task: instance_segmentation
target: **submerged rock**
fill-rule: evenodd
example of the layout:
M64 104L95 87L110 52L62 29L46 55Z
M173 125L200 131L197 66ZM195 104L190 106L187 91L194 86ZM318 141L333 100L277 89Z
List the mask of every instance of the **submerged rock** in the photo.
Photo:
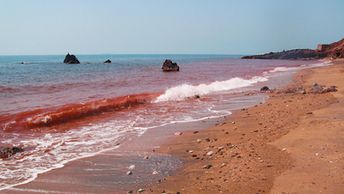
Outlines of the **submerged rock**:
M24 149L20 147L0 147L0 158L5 159L10 157L16 154L24 151Z
M166 72L179 71L179 65L178 67L177 63L172 62L172 61L167 59L163 64L162 69L165 73Z
M113 62L109 59L105 61L104 62L104 63L108 63L109 64Z
M76 56L74 55L72 55L68 53L65 57L64 62L66 64L80 64L80 63Z

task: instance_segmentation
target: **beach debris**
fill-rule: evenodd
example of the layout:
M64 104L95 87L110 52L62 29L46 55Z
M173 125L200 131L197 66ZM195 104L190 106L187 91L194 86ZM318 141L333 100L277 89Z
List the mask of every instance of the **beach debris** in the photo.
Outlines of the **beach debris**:
M206 165L205 165L201 168L205 169L209 169L213 166L210 164Z
M109 64L113 62L109 59L105 60L107 61L104 61L105 64Z
M126 175L127 174L128 175L132 175L133 174L132 171L127 171Z
M135 165L131 165L127 168L130 170L131 170L135 169Z
M175 132L174 135L179 136L183 134L182 132Z
M179 71L179 65L178 67L177 63L172 62L172 60L166 59L164 63L163 64L162 68L163 72L172 72Z
M136 191L139 193L141 193L145 191L145 190L141 188Z
M260 92L266 92L271 91L269 87L267 86L263 86L260 90Z
M66 64L80 64L80 63L76 56L74 55L72 55L68 53L65 57L64 62Z
M0 157L1 159L5 159L10 157L16 154L24 151L24 149L20 147L14 146L13 147L9 146L10 147L0 147Z

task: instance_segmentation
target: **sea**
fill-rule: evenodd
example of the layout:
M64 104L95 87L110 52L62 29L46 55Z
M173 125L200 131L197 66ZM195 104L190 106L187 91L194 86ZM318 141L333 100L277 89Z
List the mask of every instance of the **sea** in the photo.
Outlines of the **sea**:
M182 123L190 123L210 119L221 118L231 115L233 111L262 102L268 97L259 92L260 87L265 86L272 88L280 87L288 83L299 69L327 65L320 61L266 60L241 60L239 55L78 55L81 64L63 64L64 55L53 55L49 56L0 56L0 147L11 146L21 146L25 151L6 159L0 159L0 190L33 181L40 174L58 168L62 168L67 162L96 155L107 150L117 149L122 141L131 136L140 136L154 128ZM163 72L161 67L165 59L171 59L180 66L180 72ZM111 64L103 63L108 59L112 60Z

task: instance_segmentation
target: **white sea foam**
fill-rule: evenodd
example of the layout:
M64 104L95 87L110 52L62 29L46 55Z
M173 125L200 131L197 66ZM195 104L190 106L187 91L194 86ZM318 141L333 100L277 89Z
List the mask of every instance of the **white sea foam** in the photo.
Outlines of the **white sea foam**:
M331 65L333 63L330 61L325 61L321 62L307 65L303 65L296 67L277 67L272 70L269 71L269 73L282 72L290 71L294 71L307 68L319 67ZM266 71L265 74L267 73Z
M209 84L192 85L188 84L183 84L166 90L164 94L160 95L155 101L156 102L173 101L178 101L186 99L184 98L192 97L196 95L206 95L215 92L225 91L249 86L259 82L264 82L268 80L266 77L261 77L257 76L250 79L245 79L237 77L224 81L216 81Z

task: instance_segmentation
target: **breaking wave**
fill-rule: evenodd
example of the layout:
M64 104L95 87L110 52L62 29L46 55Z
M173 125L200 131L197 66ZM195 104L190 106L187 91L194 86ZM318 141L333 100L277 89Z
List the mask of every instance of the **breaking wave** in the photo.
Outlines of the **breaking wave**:
M211 93L235 89L250 86L256 83L260 82L264 82L269 80L265 77L256 76L250 79L245 79L238 77L232 78L228 80L224 81L216 81L209 84L192 85L186 84L178 85L178 86L167 89L164 94L160 95L155 101L156 102L173 101L179 101L191 97L198 95L206 95Z
M157 96L157 94L138 94L136 95L131 95L100 100L83 103L75 104L70 104L60 107L53 109L38 109L30 111L24 112L19 113L14 115L10 115L0 116L0 123L5 123L1 126L4 131L19 130L28 129L51 126L90 116L99 114L105 112L112 112L121 110L147 103L151 102L153 98Z

